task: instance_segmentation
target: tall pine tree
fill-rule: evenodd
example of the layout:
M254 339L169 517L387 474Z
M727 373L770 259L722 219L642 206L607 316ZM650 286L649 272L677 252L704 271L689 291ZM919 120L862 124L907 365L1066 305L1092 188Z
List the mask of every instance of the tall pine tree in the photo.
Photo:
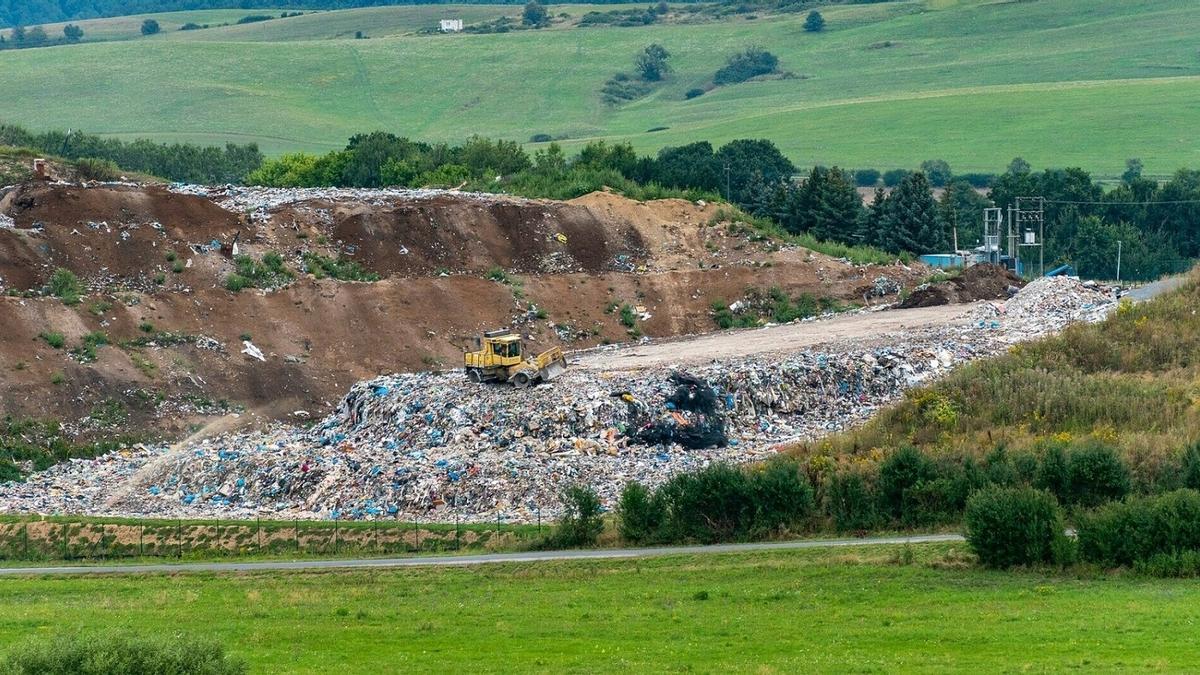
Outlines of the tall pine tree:
M849 243L854 241L862 205L851 176L836 167L828 168L817 166L812 169L807 179L800 186L795 197L797 203L794 213L797 221L794 225L795 230L808 232L819 239Z
M882 248L884 244L882 233L885 213L887 205L887 199L884 189L880 187L875 190L873 201L869 207L861 211L857 228L858 232L857 241L863 245L874 246Z
M906 251L918 254L942 251L947 246L945 232L938 217L937 205L932 195L931 187L924 173L916 172L905 177L888 198L882 221L881 243L885 249L894 252Z

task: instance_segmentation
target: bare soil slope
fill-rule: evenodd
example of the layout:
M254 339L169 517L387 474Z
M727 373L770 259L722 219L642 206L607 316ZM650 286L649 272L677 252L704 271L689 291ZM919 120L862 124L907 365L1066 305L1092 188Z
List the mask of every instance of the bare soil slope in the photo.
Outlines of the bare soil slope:
M329 190L289 193L215 189L181 194L163 186L27 184L0 197L0 211L16 224L0 231L0 321L0 414L62 419L86 435L138 428L169 435L188 433L238 411L245 420L323 413L355 381L385 372L456 367L466 339L484 329L514 325L539 347L557 344L574 349L634 339L633 335L668 337L713 331L712 303L735 301L751 289L778 287L791 296L804 293L862 304L896 300L871 296L874 280L883 275L908 289L927 272L902 266L864 267L748 236L745 229L714 221L715 207L678 200L639 203L606 193L563 202L441 192L401 195ZM230 249L235 240L242 254L280 253L297 280L281 288L230 293L221 284L235 266ZM305 274L304 253L351 260L382 278L372 284L319 279ZM82 303L73 307L38 293L57 268L71 269L90 290ZM99 331L108 339L88 358L84 336ZM623 324L617 306L637 307L635 327ZM265 353L265 362L241 353L246 338ZM66 345L55 349L43 335L61 332ZM125 418L93 412L122 410ZM507 277L488 278L499 267Z

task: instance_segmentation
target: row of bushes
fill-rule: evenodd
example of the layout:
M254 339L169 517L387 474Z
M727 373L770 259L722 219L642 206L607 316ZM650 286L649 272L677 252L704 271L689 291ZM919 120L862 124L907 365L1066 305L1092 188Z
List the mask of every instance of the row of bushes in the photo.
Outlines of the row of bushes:
M1114 501L1079 515L1076 542L1065 534L1063 512L1056 498L1050 492L1029 487L1011 488L996 487L976 492L968 501L964 517L969 544L983 563L991 567L1006 568L1018 565L1056 564L1062 566L1079 560L1109 568L1127 566L1158 576L1200 576L1200 491L1183 489L1155 496L1131 497L1123 501Z
M815 501L812 487L797 461L792 459L778 459L757 467L737 468L718 463L698 472L678 474L653 491L636 482L628 484L621 494L618 506L620 534L628 541L661 543L695 541L709 543L767 536L799 526L813 515Z
M1011 456L1002 448L992 452L980 463L971 458L953 459L931 457L910 445L890 452L874 470L861 467L825 471L791 458L778 458L761 466L739 468L718 464L693 473L681 473L653 491L635 482L626 486L618 501L619 530L625 539L637 543L710 542L749 539L828 524L840 531L864 531L889 527L918 527L961 522L971 495L988 488L1037 489L1052 500L1081 510L1125 497L1131 490L1129 471L1113 449L1093 440L1073 447L1048 449L1040 458L1030 454ZM1200 451L1193 449L1188 454L1197 465L1195 474L1200 478Z

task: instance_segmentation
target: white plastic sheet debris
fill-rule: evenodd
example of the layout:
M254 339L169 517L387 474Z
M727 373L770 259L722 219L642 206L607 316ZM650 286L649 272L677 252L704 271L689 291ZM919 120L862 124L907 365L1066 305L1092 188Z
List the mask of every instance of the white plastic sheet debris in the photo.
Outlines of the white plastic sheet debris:
M630 440L631 409L615 392L629 392L655 416L670 416L671 368L606 372L571 370L551 384L518 391L506 386L470 383L461 373L415 373L380 377L354 385L332 414L311 426L286 424L209 439L174 450L145 449L66 463L29 477L26 483L0 485L0 511L81 513L170 517L405 518L425 521L486 520L528 521L557 516L560 491L572 484L589 484L610 506L628 480L658 485L677 472L695 470L716 461L745 462L766 459L787 441L819 437L861 423L908 388L928 382L963 363L1005 351L1012 342L1058 331L1073 321L1096 321L1117 305L1110 291L1085 287L1076 278L1034 281L1009 301L978 307L956 323L874 337L868 345L853 342L833 343L789 355L731 359L686 369L716 389L730 444L695 451L674 444L644 445Z
M243 350L240 352L265 363L266 359L262 351L249 340L243 340Z

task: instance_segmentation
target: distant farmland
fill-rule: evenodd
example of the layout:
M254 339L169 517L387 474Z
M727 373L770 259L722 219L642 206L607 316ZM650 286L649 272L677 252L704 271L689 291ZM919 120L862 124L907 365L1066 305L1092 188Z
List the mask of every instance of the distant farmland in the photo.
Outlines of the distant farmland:
M1103 175L1119 174L1127 157L1143 158L1149 173L1164 174L1184 165L1200 166L1200 57L1194 37L1200 30L1200 16L1191 0L1044 0L1019 3L933 0L826 7L827 33L804 33L802 13L630 28L569 28L586 11L610 7L551 6L573 18L552 29L481 35L427 36L414 32L452 14L470 22L520 13L517 6L421 6L348 10L203 31L169 32L149 38L117 33L112 19L82 24L119 41L0 52L4 120L39 128L78 128L118 136L194 142L257 141L269 153L337 148L353 133L382 128L426 140L458 140L475 133L523 141L544 133L572 146L594 138L632 141L641 151L702 139L718 142L749 136L771 138L799 164L823 163L847 166L910 167L928 158L945 158L959 171L998 170L1018 154L1038 166L1079 165ZM634 53L654 41L668 48L675 73L644 99L616 108L602 102L598 90L617 71L631 71ZM770 50L793 77L721 87L688 101L684 92L705 85L727 56L752 44ZM362 29L372 40L343 39Z

